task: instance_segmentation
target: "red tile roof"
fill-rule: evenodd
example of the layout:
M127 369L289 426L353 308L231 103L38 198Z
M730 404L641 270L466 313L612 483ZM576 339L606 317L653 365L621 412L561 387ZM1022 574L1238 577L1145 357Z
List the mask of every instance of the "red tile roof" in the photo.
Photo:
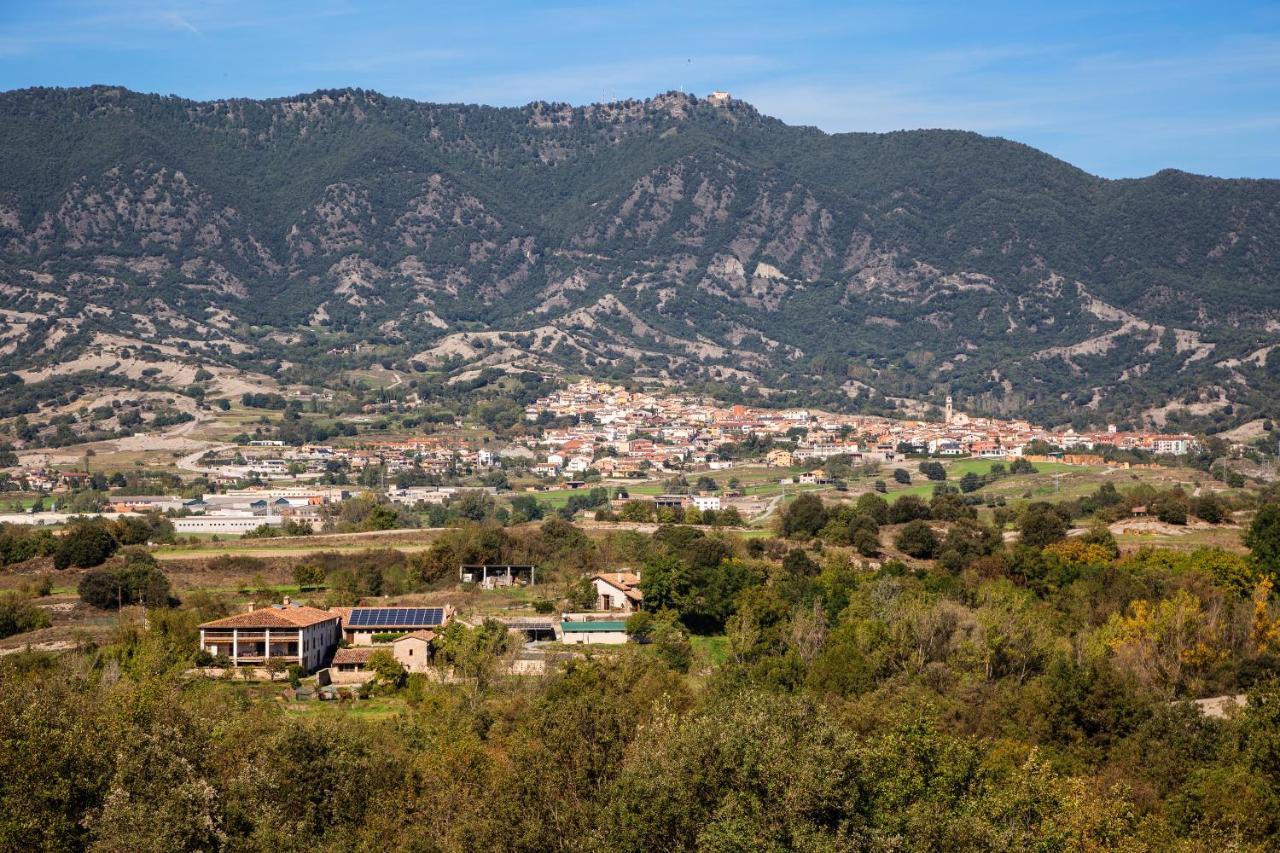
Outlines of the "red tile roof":
M630 599L637 602L642 600L642 593L638 588L640 577L632 572L608 572L596 574L594 578L602 580L621 591Z
M242 629L303 628L338 619L338 615L325 610L302 605L288 604L258 608L251 611L226 617L201 624L199 628L229 628Z
M378 651L378 647L366 647L339 648L335 653L330 665L351 664L367 664L374 653Z
M434 631L428 630L418 630L404 635L396 639L393 643L408 639L418 639L429 643L435 639L436 635Z

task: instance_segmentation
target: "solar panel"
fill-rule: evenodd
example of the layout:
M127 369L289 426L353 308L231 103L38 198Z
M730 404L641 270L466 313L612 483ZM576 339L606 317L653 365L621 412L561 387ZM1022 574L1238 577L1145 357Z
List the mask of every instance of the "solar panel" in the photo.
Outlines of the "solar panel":
M357 608L352 610L347 624L352 627L386 627L407 628L436 627L442 624L444 619L444 608Z

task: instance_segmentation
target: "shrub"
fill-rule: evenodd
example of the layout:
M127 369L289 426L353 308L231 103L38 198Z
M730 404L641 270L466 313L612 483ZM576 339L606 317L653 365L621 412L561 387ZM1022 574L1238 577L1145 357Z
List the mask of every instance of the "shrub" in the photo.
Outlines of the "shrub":
M0 638L21 634L47 627L51 624L47 613L41 608L31 603L26 597L14 592L0 593Z

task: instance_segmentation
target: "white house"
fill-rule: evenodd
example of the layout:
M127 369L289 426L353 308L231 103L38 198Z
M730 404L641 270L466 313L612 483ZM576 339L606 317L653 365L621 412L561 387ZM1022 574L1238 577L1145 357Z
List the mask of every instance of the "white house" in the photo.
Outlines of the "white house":
M282 603L203 623L199 626L201 647L211 655L226 655L234 666L263 666L269 658L281 659L288 663L300 665L304 671L311 672L324 664L340 640L340 618L337 613L295 604L286 597Z
M597 574L591 579L597 595L597 609L603 611L619 611L625 614L631 614L639 608L644 596L639 588L640 575L632 572L620 571Z
M719 511L722 505L721 497L717 495L695 495L691 497L693 506L702 511L710 510Z
M590 469L592 463L591 459L585 456L572 456L564 467L566 471L572 473L583 473Z

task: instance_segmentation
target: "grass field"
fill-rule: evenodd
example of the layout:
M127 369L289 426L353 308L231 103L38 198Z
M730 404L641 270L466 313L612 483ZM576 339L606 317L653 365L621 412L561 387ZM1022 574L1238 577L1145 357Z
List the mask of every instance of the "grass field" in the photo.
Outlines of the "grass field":
M696 660L705 660L708 666L719 666L728 661L729 655L728 638L724 635L716 635L712 636L694 636L690 638Z
M1189 491L1198 483L1210 482L1210 478L1203 472L1188 468L1123 469L1105 466L1071 465L1058 462L1036 462L1036 473L1007 476L981 488L975 494L982 497L1003 497L1008 503L1023 500L1067 500L1084 496L1094 492L1104 483L1110 483L1120 490L1143 482L1163 490L1179 484ZM898 466L911 472L912 484L904 486L891 482L891 475L885 479L889 489L886 498L891 502L904 495L913 495L927 499L931 496L937 483L926 479L916 469L918 462ZM966 473L988 474L993 464L992 460L962 459L942 463L947 472L946 484L957 486Z

